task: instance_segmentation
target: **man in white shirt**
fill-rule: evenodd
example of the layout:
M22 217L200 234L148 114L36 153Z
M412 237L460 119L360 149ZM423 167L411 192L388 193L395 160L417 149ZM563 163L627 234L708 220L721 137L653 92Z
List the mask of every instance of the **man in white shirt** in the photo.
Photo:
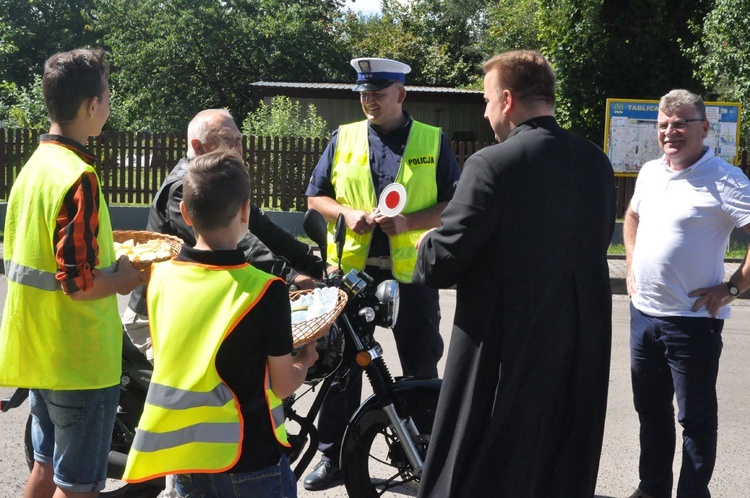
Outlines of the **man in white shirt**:
M640 422L639 487L630 498L668 498L672 496L675 435L673 399L676 394L679 422L683 429L683 459L677 489L677 498L710 498L708 487L715 463L718 424L716 382L721 351L723 321L730 316L729 304L742 292L750 288L750 263L747 259L725 283L723 259L732 229L739 226L750 233L750 182L741 170L714 156L713 150L703 145L709 129L704 103L699 96L685 90L673 90L661 98L658 117L658 142L665 156L645 164L639 174L634 194L624 220L624 237L628 268L627 285L631 301L631 372L635 406Z

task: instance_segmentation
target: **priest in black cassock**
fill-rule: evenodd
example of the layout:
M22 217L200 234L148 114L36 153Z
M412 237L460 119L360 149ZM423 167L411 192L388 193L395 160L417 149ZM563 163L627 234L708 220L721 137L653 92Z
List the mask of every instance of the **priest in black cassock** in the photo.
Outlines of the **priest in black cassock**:
M454 197L441 216L441 226L421 238L415 280L440 289L456 285L457 305L444 379L420 490L419 497L590 498L594 495L605 421L611 345L611 293L606 255L614 228L615 192L611 162L596 145L559 127L555 119L555 75L548 61L537 51L514 51L495 56L484 65L486 115L500 143L480 150L467 160Z

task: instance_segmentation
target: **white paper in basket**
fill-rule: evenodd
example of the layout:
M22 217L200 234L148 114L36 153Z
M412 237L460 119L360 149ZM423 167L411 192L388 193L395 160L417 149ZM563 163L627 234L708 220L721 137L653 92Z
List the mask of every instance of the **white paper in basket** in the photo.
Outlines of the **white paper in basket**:
M291 302L292 312L291 320L293 324L316 318L329 312L335 308L338 300L338 292L337 288L331 287L325 288L317 288L311 293L304 294L294 301Z

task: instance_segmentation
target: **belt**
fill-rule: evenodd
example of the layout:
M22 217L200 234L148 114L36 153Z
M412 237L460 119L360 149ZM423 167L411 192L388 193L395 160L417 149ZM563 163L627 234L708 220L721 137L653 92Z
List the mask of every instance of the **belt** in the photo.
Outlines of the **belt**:
M377 256L375 257L370 257L366 258L366 266L371 266L386 270L392 269L392 264L390 256Z

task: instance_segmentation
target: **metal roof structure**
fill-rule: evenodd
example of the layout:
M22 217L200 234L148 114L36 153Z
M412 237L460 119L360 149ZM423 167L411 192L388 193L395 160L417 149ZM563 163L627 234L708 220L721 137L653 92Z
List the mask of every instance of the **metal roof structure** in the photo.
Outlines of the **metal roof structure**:
M261 86L287 88L303 88L316 90L321 89L346 90L351 91L354 85L353 83L321 83L299 82L273 82L262 81L252 83L251 86ZM453 88L451 87L440 87L420 86L406 85L406 90L414 92L447 93L457 93L482 94L482 92L477 90Z
M281 94L293 97L359 99L357 93L352 91L354 83L322 83L300 82L277 82L259 81L251 84L256 102L270 93L276 95ZM406 89L409 94L409 100L413 102L424 101L456 102L484 104L483 91L445 87L415 86L406 84Z

